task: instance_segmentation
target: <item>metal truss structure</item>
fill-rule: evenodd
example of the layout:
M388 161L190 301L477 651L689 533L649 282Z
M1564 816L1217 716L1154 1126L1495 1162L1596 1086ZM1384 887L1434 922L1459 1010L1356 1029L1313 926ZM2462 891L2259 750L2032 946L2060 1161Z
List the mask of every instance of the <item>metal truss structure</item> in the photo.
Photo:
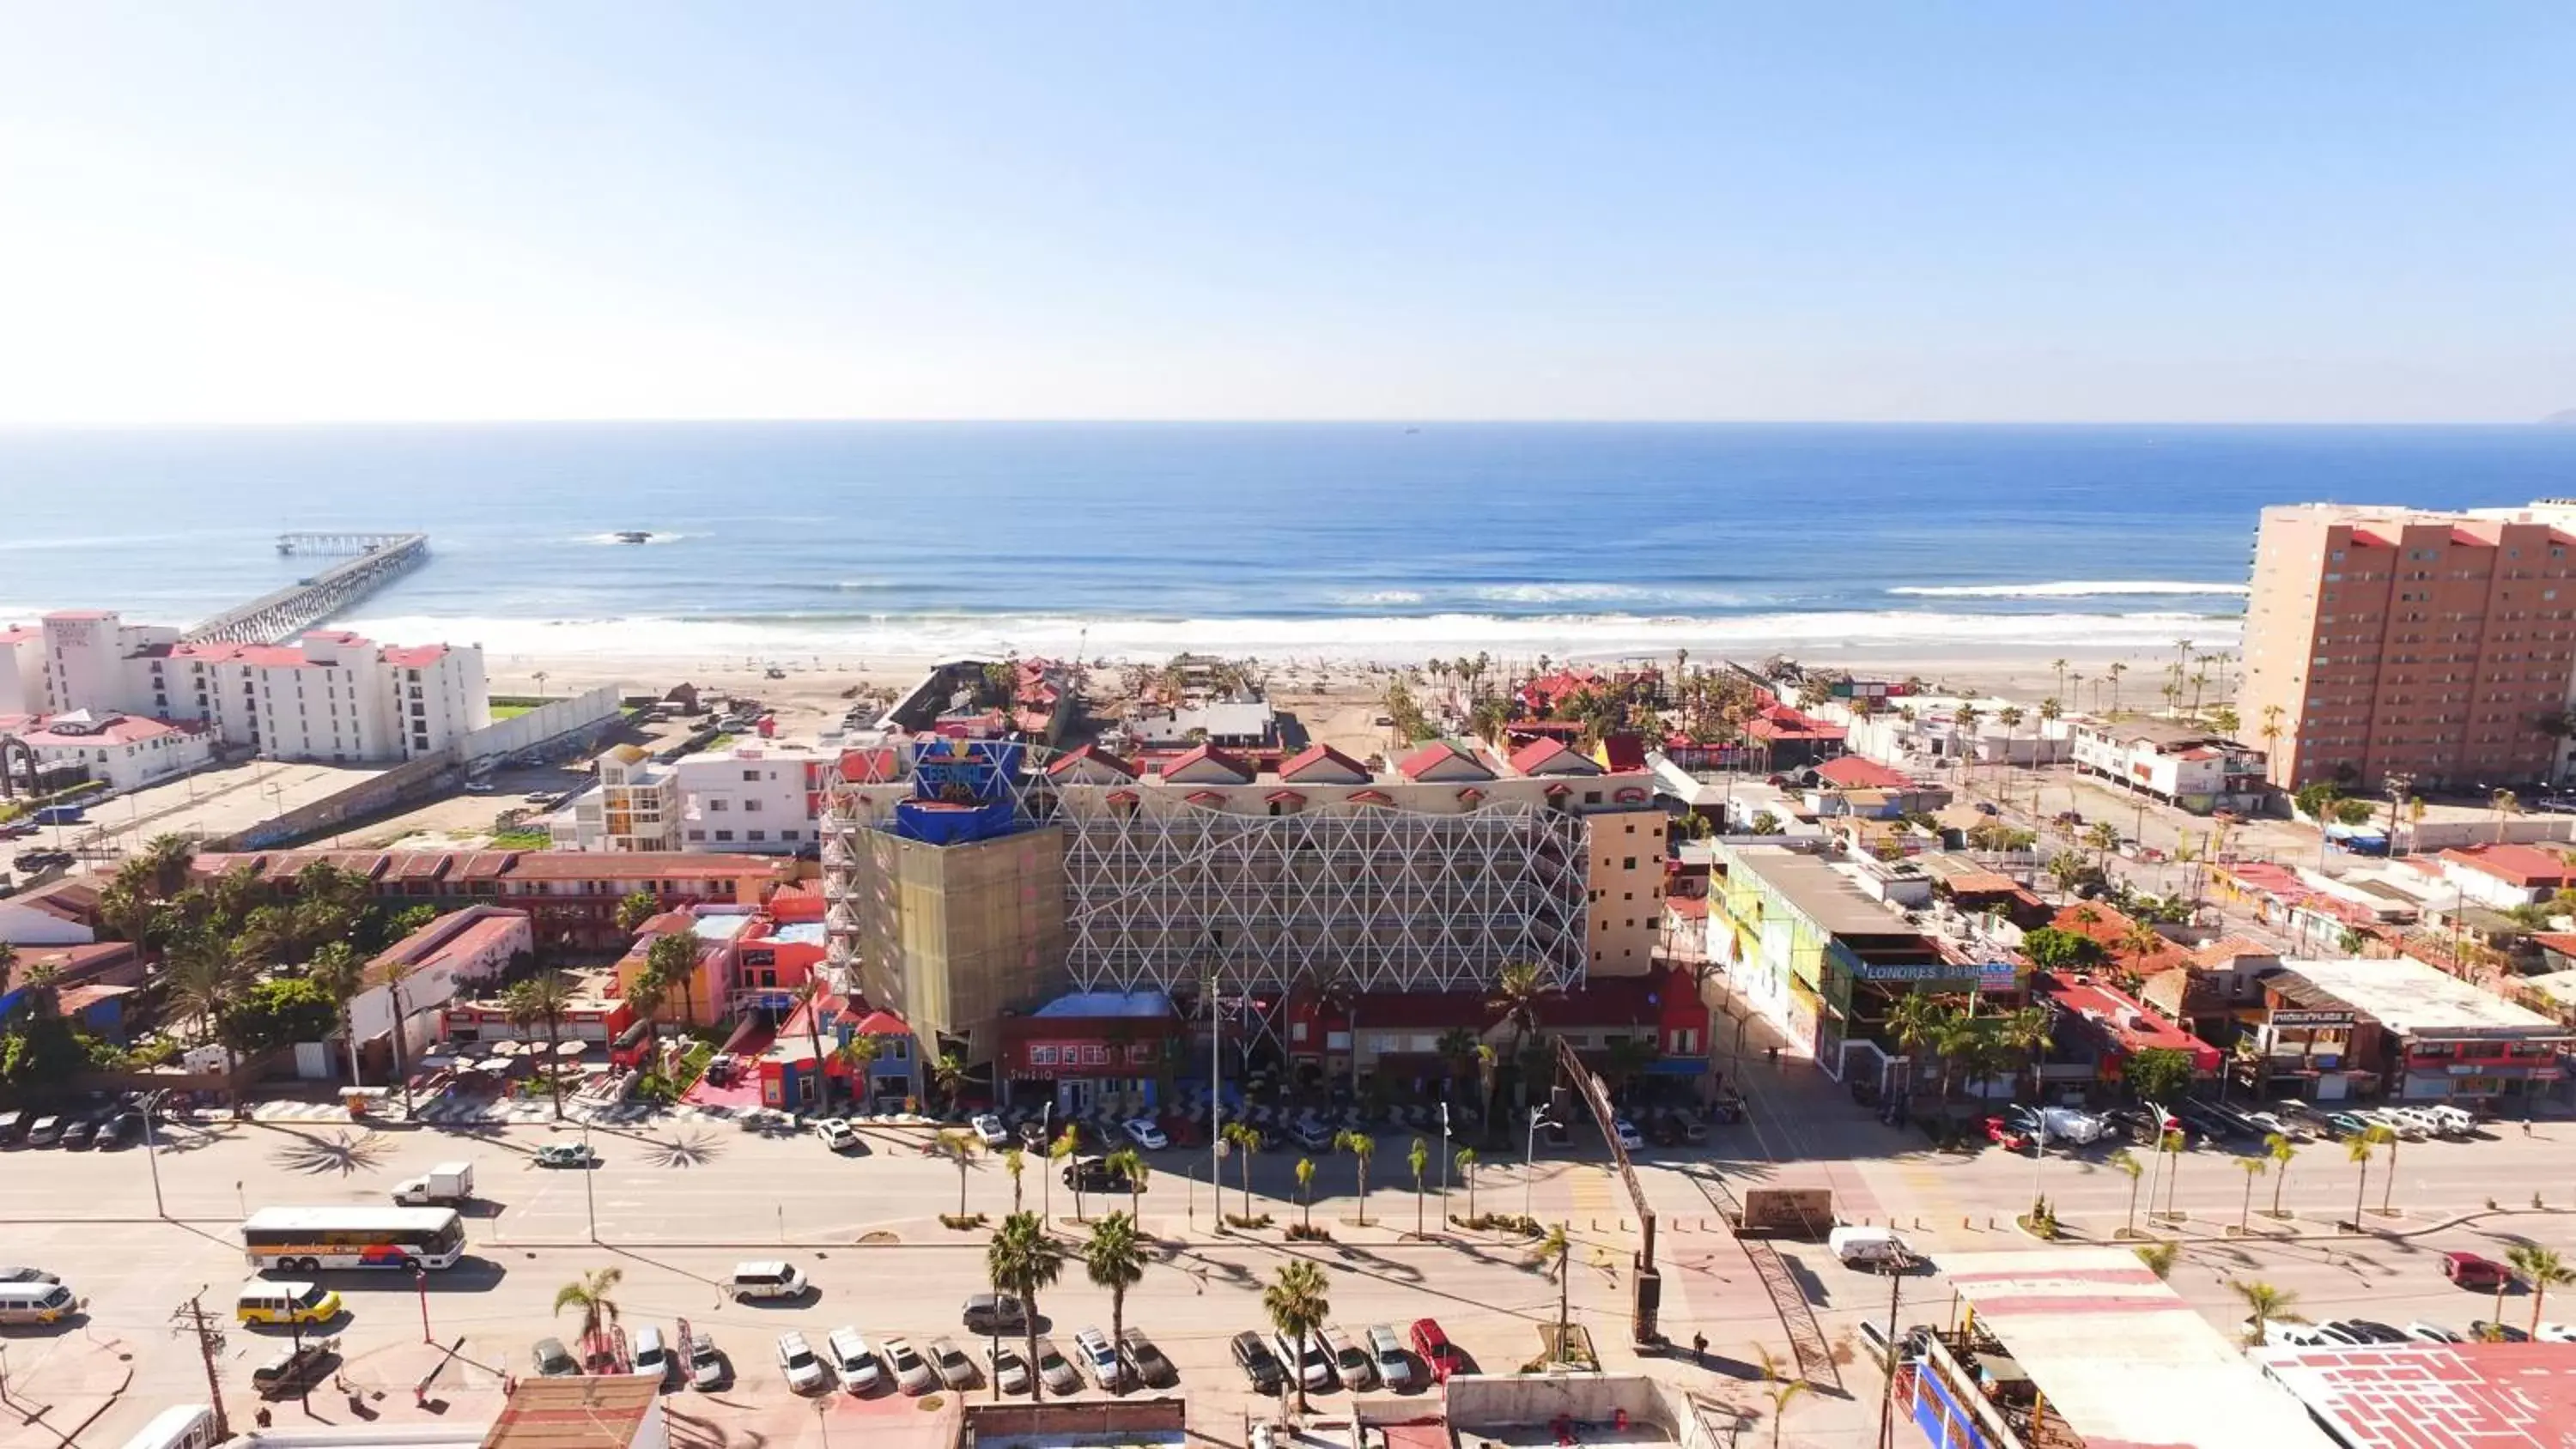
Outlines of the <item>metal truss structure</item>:
M1561 987L1579 985L1587 968L1588 824L1581 815L1534 804L1493 801L1463 812L1421 812L1391 806L1270 816L1186 804L1169 812L1068 810L1044 772L1047 752L1030 746L1025 771L1012 785L1015 811L1025 823L1064 830L1069 975L1078 990L1195 990L1216 959L1228 986L1244 990L1338 987L1361 992L1476 990L1488 987L1508 962L1531 962ZM876 887L860 877L861 831L878 828L903 780L836 781L827 792L822 857L832 963L855 964L858 906Z

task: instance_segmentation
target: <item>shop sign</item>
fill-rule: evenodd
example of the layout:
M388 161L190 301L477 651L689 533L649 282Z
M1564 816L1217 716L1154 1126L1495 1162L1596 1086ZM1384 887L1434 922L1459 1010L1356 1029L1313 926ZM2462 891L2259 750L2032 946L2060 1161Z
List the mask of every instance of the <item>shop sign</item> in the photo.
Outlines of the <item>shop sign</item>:
M2276 1010L2270 1014L2270 1024L2275 1028L2314 1027L2349 1027L2355 1023L2355 1013L2348 1010Z

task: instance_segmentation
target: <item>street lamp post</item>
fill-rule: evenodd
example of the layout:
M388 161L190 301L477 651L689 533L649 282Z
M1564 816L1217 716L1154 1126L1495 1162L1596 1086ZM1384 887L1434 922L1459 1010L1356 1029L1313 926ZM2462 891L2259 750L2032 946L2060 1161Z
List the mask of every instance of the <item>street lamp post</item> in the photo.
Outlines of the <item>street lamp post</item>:
M429 1344L434 1342L430 1322L426 1286L427 1281L426 1270L416 1264L413 1268L423 1328L423 1343Z
M1443 1200L1444 1221L1446 1217L1446 1197L1449 1186L1451 1126L1448 1102L1444 1099L1440 1104L1440 1113L1442 1146L1441 1151L1440 1194Z
M594 1173L595 1158L591 1148L591 1124L586 1118L582 1124L584 1154L583 1169L583 1179L585 1190L585 1203L589 1239L595 1243L599 1241L596 1223Z
M1534 1184L1534 1151L1536 1134L1542 1126L1552 1127L1559 1125L1544 1116L1543 1112L1532 1109L1525 1148L1524 1193L1524 1218L1530 1218L1532 1211L1532 1191Z
M166 1218L167 1214L157 1167L157 1152L153 1122L167 1094L167 1088L147 1094L142 1102L143 1120L143 1141L155 1199L156 1216Z

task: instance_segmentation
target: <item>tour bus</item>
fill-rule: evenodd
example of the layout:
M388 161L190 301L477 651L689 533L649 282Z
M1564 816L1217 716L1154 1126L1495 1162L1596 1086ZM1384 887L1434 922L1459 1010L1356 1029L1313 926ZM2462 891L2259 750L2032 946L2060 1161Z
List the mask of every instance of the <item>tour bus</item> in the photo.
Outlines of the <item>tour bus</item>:
M460 1214L449 1208L318 1207L260 1209L241 1228L248 1263L256 1270L310 1274L321 1269L354 1268L444 1269L453 1265L463 1251L464 1235Z

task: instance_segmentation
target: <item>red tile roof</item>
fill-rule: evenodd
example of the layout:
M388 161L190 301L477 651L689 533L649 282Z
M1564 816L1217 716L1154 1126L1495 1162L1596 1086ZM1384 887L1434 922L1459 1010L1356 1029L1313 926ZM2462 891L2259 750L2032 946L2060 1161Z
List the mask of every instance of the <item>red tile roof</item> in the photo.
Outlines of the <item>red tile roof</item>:
M1366 767L1329 745L1318 741L1281 764L1277 773L1282 781L1298 781L1312 771L1318 780L1352 783L1364 782L1372 777Z
M1269 792L1263 798L1267 803L1288 804L1303 804L1307 797L1296 791L1283 788Z
M1435 740L1408 755L1397 764L1397 770L1408 779L1419 780L1429 771L1455 763L1462 763L1475 769L1481 778L1492 779L1492 771L1473 754L1459 749L1445 740Z
M1250 782L1257 774L1250 765L1241 759L1212 745L1201 744L1171 759L1164 764L1162 773L1166 778L1202 762L1212 764L1233 774L1242 782Z
M389 666L413 668L433 666L448 655L450 649L444 645L390 646L383 650L383 660Z
M2555 852L2520 844L2490 844L2444 850L2439 857L2523 888L2559 888L2576 879L2576 872Z
M1914 788L1914 781L1908 776L1861 756L1846 755L1825 762L1817 767L1820 778L1834 785L1848 789L1877 789L1904 790Z
M1642 739L1634 733L1622 732L1605 737L1602 743L1603 762L1612 772L1646 769L1646 751Z
M2129 938L2140 924L2115 908L2096 901L2060 908L2051 925L2081 935L2100 943L2121 966L2143 976L2185 965L2190 958L2182 948L2159 936L2157 948L2141 953L2129 945Z
M2203 969L2214 969L2227 966L2240 957L2277 958L2278 954L2274 949L2243 935L2227 935L2213 941L2190 953L2190 962Z
M2214 1072L2220 1063L2220 1053L2132 997L2102 984L2060 978L2048 972L2033 972L2030 980L2033 993L2050 997L2063 1010L2079 1014L2095 1025L2122 1057L2144 1050L2161 1048L2181 1051L2191 1058L2194 1071Z
M1206 806L1217 806L1226 803L1228 797L1222 793L1214 790L1201 789L1192 791L1183 797L1187 803Z
M1358 790L1346 797L1349 803L1372 805L1390 805L1394 803L1391 797L1384 792L1372 788Z

